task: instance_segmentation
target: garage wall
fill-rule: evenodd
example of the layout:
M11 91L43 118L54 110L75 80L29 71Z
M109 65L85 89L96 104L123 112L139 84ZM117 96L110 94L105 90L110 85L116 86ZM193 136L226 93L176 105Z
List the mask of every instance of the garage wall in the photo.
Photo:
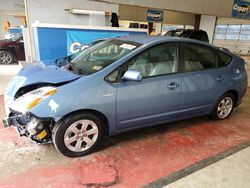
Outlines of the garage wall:
M148 8L138 7L129 6L123 5L119 5L119 19L122 20L126 20L140 22L147 22L147 12ZM173 11L164 11L164 18L163 23L168 24L175 24L190 25L194 25L195 21L195 15L190 13L179 12Z
M190 25L194 25L195 23L195 14L187 13L183 12L169 11L164 11L164 23L169 24L173 24Z
M106 18L100 17L100 19L96 19L96 16L88 15L78 15L69 13L64 10L65 9L75 8L87 10L118 12L118 5L111 4L99 2L95 2L86 0L52 0L54 1L48 0L24 0L26 5L27 16L27 20L29 25L29 34L31 39L30 42L31 46L30 49L31 53L28 56L28 60L35 59L34 43L32 29L31 25L36 22L45 23L61 24L80 25L93 25L97 23L100 25L105 25L110 26L110 18Z
M73 8L77 8L81 9L90 10L105 11L118 12L118 5L110 4L106 3L96 2L85 0L52 0L54 1L48 0L26 0L27 2L26 6L27 8L29 23L31 24L38 20L42 23L66 24L81 25L89 25L90 21L89 19L89 15L78 15L69 13L64 10L64 9Z
M18 26L18 27L22 25L22 19L20 18L16 18L13 16L7 15L10 13L7 11L0 11L0 39L4 39L6 32L4 29L4 27L3 27L5 22L8 20L10 23L12 28L14 26ZM22 12L10 12L13 14L22 14Z
M217 24L250 24L250 20L239 19L235 18L231 18L219 17L217 21Z
M23 0L0 0L0 39L3 39L6 33L3 27L4 24L6 20L9 20L11 24L11 25L18 26L22 24L22 23L21 19L17 19L12 16L8 16L8 14L24 14L24 4Z
M214 34L214 31L216 23L216 16L209 16L203 15L201 16L200 25L200 29L201 29L207 32L209 39L210 43L212 43Z
M134 6L145 7L149 7L168 10L177 11L187 12L199 14L214 15L227 17L231 17L232 8L234 0L211 0L207 1L203 0L157 0L154 1L150 0L101 0L94 0L97 1L103 1L118 4L129 5Z

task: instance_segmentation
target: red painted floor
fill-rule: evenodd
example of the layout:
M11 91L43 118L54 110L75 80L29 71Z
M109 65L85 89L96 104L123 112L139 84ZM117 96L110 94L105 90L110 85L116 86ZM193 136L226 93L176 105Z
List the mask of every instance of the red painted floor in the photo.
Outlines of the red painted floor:
M36 146L26 138L20 138L12 128L4 129L0 129L0 153L6 152L8 156L0 155L0 172L4 172L0 177L0 187L90 187L104 187L106 186L127 188L140 187L160 178L171 174L190 165L250 140L250 95L249 91L243 103L232 115L229 119L222 121L212 121L206 118L197 118L180 122L135 131L128 133L106 138L101 145L98 151L88 156L76 159L67 158L57 153L53 147L49 146ZM2 104L2 97L0 97L0 106ZM14 170L5 170L9 167ZM3 113L2 106L0 112ZM0 118L4 115L0 113Z

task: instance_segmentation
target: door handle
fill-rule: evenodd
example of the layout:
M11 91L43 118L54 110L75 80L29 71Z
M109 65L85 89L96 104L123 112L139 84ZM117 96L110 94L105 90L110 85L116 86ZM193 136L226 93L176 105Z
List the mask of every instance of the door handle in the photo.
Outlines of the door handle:
M174 82L170 83L167 87L168 89L173 90L178 87L180 87L180 84L178 84Z
M218 81L223 81L224 79L222 75L219 76L215 79Z

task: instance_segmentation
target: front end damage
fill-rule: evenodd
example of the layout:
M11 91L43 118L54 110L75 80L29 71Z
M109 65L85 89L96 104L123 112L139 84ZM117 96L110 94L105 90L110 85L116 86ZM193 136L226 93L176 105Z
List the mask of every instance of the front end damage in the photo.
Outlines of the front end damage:
M51 143L52 141L52 134L51 130L54 123L53 118L45 118L41 119L35 116L29 112L25 114L19 113L21 112L16 112L12 110L10 113L9 117L3 119L3 125L6 129L6 127L14 126L17 131L20 135L20 136L24 136L28 137L37 143L44 144Z
M80 76L69 71L68 70L52 66L45 66L41 63L38 62L29 64L21 69L15 77L11 80L6 89L6 92L4 98L5 111L7 115L7 118L3 119L3 123L4 127L14 126L17 130L21 136L26 136L30 138L34 141L38 143L48 143L52 141L52 127L54 124L54 119L51 114L48 114L48 117L46 116L39 117L32 112L33 108L37 108L42 102L53 95L56 95L60 87L64 85L68 84L80 78ZM50 106L45 106L38 110L42 112L44 109L42 108L50 108Z

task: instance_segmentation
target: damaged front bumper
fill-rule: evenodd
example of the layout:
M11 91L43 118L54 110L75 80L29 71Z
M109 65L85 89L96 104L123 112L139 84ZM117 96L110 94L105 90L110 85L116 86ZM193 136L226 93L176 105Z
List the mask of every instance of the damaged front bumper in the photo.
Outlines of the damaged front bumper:
M2 118L2 123L4 128L10 127L12 125L11 120L10 118L4 118L3 120Z
M30 113L24 114L17 112L12 111L9 116L9 117L3 119L2 122L4 127L7 128L7 127L14 126L19 134L21 135L19 136L25 136L30 138L37 143L50 143L52 142L51 135L51 128L53 123L53 119L50 118L42 119L39 118Z

